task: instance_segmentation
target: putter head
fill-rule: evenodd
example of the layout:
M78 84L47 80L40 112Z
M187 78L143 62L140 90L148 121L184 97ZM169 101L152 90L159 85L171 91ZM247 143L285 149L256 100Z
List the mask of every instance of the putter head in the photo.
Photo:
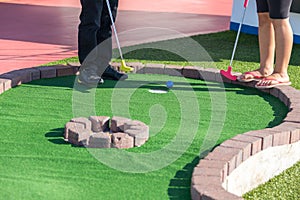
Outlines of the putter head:
M130 72L134 70L134 68L127 66L126 65L125 60L121 60L121 64L120 71L126 72L124 73Z
M232 67L230 66L229 65L227 71L223 70L220 70L221 75L225 77L230 80L235 81L236 81L237 77L238 76L232 75L231 70L232 72Z

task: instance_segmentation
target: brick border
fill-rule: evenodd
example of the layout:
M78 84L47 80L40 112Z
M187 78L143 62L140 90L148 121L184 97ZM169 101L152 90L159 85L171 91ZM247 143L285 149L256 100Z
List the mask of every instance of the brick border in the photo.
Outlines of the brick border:
M230 193L225 190L222 186L226 177L243 162L251 156L268 148L287 144L291 144L300 141L300 91L290 86L281 86L270 89L261 90L274 96L284 103L289 109L287 116L280 125L272 128L268 128L261 130L247 132L236 136L224 142L207 155L204 159L201 159L199 163L194 169L191 184L191 195L193 200L206 199L213 199L218 200L225 199L229 199L233 200L242 198ZM229 83L253 88L256 82L244 83L236 81L232 81L221 76L218 69L205 69L201 67L189 66L178 66L158 64L127 63L127 65L135 68L134 73L145 74L145 73L156 74L163 74L173 76L183 76L187 78L200 79L207 81ZM76 75L79 70L79 65L76 63L71 63L67 65L60 65L41 67L35 67L26 69L16 70L0 75L0 94L20 84L43 78L52 78L61 76ZM119 63L111 63L115 68L119 68Z

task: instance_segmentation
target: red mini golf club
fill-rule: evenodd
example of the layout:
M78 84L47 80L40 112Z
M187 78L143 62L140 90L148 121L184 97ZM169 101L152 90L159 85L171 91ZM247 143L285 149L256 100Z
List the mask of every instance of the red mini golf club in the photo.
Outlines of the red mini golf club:
M236 77L238 76L232 75L232 64L234 57L238 41L239 37L243 22L244 22L245 15L247 6L248 6L248 1L250 0L245 0L244 3L244 10L241 22L240 22L238 30L237 35L234 46L231 59L230 61L230 65L228 67L227 71L223 70L220 70L221 75L222 75L227 78L234 81L238 78Z

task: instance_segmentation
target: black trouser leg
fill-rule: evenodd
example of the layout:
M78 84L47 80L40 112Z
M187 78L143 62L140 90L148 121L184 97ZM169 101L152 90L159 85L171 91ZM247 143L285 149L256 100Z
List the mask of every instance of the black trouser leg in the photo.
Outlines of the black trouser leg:
M108 63L111 59L112 55L112 50L111 37L112 33L111 28L111 22L105 0L81 0L82 10L80 16L80 22L78 36L78 54L80 63L82 63L87 57L89 53L93 50L99 45L99 48L97 48L97 53L93 55L98 57L97 60L102 60L103 63L106 62ZM118 0L110 0L110 5L114 18L116 17L118 2ZM104 43L103 45L100 43Z
M100 22L103 8L103 2L106 0L80 0L82 8L80 16L80 21L78 33L78 54L80 63L84 63L83 62L88 55L97 45L97 34L100 28L101 24Z

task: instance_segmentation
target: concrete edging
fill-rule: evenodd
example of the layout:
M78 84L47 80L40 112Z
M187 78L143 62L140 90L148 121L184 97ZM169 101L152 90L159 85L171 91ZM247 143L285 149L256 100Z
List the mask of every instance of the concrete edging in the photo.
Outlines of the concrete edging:
M271 94L276 97L286 105L289 109L287 116L281 124L273 128L269 128L261 130L253 131L238 135L224 142L207 155L204 159L201 159L199 163L195 168L192 176L191 187L191 195L193 200L200 199L213 199L217 200L226 199L242 199L242 198L228 192L221 186L228 175L243 162L255 154L268 148L287 144L291 144L300 141L300 91L290 86L281 86L261 91ZM201 67L187 66L186 67L169 65L157 64L127 63L128 66L134 67L134 73L139 73L162 74L174 76L183 76L187 78L201 79L207 81L231 83L248 87L254 87L255 82L243 83L236 81L231 81L221 76L218 70L213 68L207 69ZM75 75L79 70L79 64L71 64L67 65L59 65L43 67L35 67L26 69L16 70L0 75L0 94L20 84L30 82L34 80L45 78L52 78L62 76ZM115 68L119 68L120 63L111 63Z

